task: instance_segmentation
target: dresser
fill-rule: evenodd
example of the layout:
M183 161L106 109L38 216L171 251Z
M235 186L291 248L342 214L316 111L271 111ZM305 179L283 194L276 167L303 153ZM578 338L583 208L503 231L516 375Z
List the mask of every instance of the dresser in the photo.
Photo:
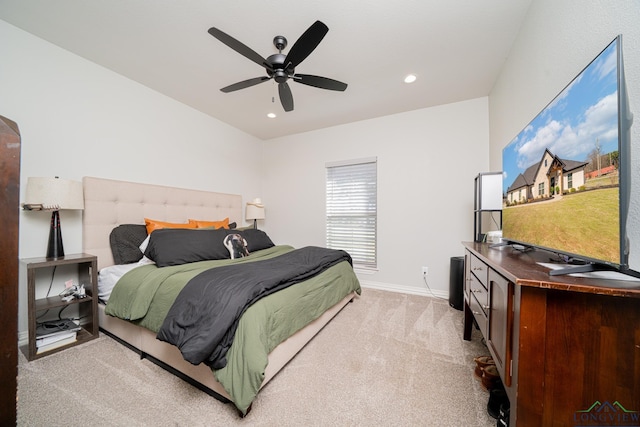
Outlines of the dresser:
M552 261L554 254L541 250L519 251L510 246L492 247L485 243L463 243L465 252L464 339L469 340L474 323L479 328L494 359L510 401L510 426L549 426L604 425L640 425L640 281L549 275L549 268L540 264Z
M3 224L2 241L0 245L0 325L0 388L0 425L15 425L17 414L16 404L18 365L18 354L17 350L18 334L18 308L19 266L18 262L19 246L20 163L21 149L21 142L19 129L16 123L0 115L0 190L0 215Z

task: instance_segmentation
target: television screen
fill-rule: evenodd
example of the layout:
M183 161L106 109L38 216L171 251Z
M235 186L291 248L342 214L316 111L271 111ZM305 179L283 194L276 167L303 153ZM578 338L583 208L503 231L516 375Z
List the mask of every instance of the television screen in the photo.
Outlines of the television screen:
M547 249L580 260L603 263L619 269L627 268L627 259L625 230L628 199L628 162L630 115L628 110L622 65L621 40L619 35L533 119L503 150L503 239L509 242Z

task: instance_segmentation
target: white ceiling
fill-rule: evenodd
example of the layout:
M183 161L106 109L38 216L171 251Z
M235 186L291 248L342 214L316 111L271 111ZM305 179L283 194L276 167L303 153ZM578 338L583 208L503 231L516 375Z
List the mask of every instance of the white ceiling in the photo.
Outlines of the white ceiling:
M0 18L33 34L255 136L266 139L488 95L510 50L532 0L398 0L394 1L316 0L234 0L230 1L194 0L0 0ZM289 41L285 54L301 34L317 19L329 26L329 32L314 52L296 68L296 73L320 75L348 83L346 92L327 91L289 81L295 104L295 110L287 113L281 108L274 80L231 93L224 94L218 89L242 80L265 75L265 70L206 33L214 25L265 57L278 52L271 41L277 35L284 35ZM413 84L402 83L407 73L415 73L419 79ZM278 117L270 120L265 114L274 111Z

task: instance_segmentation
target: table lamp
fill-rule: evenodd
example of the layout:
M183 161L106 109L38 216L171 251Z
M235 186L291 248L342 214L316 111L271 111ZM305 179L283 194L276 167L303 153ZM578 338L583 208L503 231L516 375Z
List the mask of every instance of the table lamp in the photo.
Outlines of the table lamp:
M245 219L254 221L254 229L257 229L257 219L265 219L265 210L260 198L256 198L251 202L247 202L246 208Z
M82 183L65 179L45 177L29 177L27 181L25 199L23 206L24 210L48 210L52 211L50 231L46 257L54 259L64 257L64 253L59 214L59 210L82 210L84 207Z

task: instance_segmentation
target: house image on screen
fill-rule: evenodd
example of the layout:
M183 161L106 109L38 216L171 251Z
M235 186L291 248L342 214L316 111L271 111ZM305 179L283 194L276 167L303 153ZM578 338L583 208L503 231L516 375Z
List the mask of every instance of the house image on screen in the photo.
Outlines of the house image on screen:
M518 175L506 192L506 200L508 204L539 198L549 197L554 194L563 194L573 188L577 189L585 184L585 167L590 163L588 162L562 159L554 155L546 148L539 163L534 164Z

